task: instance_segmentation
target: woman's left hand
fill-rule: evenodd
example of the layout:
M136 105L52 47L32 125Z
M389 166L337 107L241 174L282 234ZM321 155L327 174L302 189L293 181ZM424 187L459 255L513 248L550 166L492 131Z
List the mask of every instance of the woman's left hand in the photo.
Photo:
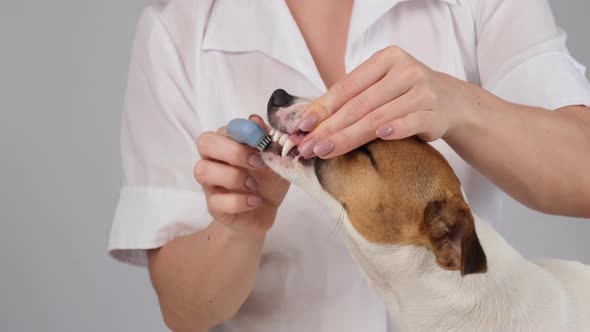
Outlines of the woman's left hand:
M304 113L300 125L300 129L307 132L313 129L305 138L298 151L305 157L316 155L322 158L329 158L346 153L378 137L387 140L400 139L415 135L427 141L432 141L443 137L464 122L469 112L463 92L469 85L465 82L429 68L398 47L392 46L378 52L351 72L347 77L337 83L325 94L311 104Z

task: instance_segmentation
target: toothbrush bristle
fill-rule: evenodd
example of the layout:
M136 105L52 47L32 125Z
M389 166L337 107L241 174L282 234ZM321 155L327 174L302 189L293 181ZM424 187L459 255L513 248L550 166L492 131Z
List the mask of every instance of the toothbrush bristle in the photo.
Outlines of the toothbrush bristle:
M262 152L270 143L271 141L271 137L268 135L261 139L257 145L257 149Z

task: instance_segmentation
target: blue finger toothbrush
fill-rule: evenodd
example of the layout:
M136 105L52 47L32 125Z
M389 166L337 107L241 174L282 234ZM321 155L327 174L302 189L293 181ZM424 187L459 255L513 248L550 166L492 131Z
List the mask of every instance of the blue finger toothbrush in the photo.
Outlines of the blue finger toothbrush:
M256 123L247 119L238 118L231 120L227 126L226 130L230 138L240 143L243 143L262 152L271 142L271 137L265 133L263 129Z

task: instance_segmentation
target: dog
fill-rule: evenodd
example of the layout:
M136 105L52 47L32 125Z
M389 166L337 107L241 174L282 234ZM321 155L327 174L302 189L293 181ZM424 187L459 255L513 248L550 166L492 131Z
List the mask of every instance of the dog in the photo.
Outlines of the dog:
M459 180L443 156L429 144L415 137L394 141L376 140L341 156L325 160L318 158L306 159L300 156L297 147L306 135L297 128L301 115L310 102L279 89L269 99L267 110L273 141L262 153L262 158L271 169L323 203L342 223L343 235L353 258L364 274L369 284L379 295L397 324L396 331L536 331L590 331L590 267L577 262L558 260L527 261L488 225L472 213L464 196Z

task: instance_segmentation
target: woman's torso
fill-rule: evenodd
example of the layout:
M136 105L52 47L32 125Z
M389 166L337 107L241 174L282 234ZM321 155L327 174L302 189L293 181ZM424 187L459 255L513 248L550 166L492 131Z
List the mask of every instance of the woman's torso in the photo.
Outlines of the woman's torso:
M370 290L348 253L336 227L336 223L322 207L298 188L292 187L279 212L275 225L268 235L264 248L261 266L253 292L235 318L214 330L219 331L385 331L391 328L383 306ZM254 112L265 116L266 103L272 91L280 87L292 94L312 99L325 93L326 87L302 36L285 3L281 1L237 2L226 0L216 0L209 14L196 67L198 77L195 81L197 108L201 127L205 129L218 128L234 117L246 117ZM475 56L476 35L469 6L457 6L454 0L408 0L403 1L362 3L358 1L354 4L344 58L345 71L349 72L377 51L394 43L431 68L478 84ZM492 224L497 223L503 195L497 188L468 165L444 142L444 141L440 140L432 143L446 157L461 181L474 212Z

